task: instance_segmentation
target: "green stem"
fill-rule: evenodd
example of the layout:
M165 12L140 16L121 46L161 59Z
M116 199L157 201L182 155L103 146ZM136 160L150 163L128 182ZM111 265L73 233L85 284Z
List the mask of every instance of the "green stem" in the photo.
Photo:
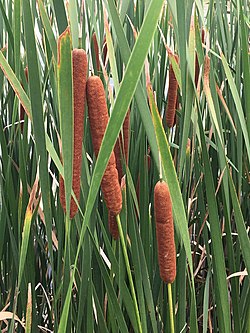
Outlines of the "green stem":
M126 267L129 281L130 286L135 310L137 321L139 333L142 333L142 329L139 312L136 296L135 291L134 285L130 268L128 256L126 246L122 228L119 213L116 217L118 227L122 248L123 253Z
M175 332L174 325L174 320L173 307L172 296L172 292L171 283L168 283L168 294L169 308L170 324L171 329L171 333L174 333Z

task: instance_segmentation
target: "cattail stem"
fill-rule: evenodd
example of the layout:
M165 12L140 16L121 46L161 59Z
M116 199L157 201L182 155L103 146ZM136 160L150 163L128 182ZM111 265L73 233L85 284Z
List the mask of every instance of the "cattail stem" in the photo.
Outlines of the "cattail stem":
M132 277L131 269L130 268L128 256L126 246L123 232L122 228L119 213L116 217L120 236L121 243L124 259L127 272L133 300L135 311L138 327L138 329L139 333L142 333L142 329L139 311L134 285Z
M174 316L173 307L172 296L172 292L171 283L168 283L167 287L168 289L168 297L169 309L170 325L170 332L173 333L175 332L174 325Z

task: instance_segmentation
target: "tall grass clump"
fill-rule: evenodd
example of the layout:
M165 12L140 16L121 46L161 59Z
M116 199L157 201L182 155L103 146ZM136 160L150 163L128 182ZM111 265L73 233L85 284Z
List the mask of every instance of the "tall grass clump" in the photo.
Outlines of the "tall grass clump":
M249 280L250 260L249 227L250 114L249 7L247 1L152 1L104 0L69 1L57 0L18 1L0 0L0 299L0 331L5 332L122 332L237 332L248 333L250 323L250 295Z

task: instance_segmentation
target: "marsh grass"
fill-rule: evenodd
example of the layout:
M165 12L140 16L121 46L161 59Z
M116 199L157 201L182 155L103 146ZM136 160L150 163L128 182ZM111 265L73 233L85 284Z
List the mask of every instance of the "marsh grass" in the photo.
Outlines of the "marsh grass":
M249 283L250 257L249 232L250 210L249 190L250 144L250 111L249 10L247 0L231 1L133 1L124 0L70 1L66 4L61 0L16 1L0 0L0 7L0 234L0 327L2 332L154 332L169 332L174 325L176 332L249 332L250 318L250 292ZM85 112L81 190L79 210L73 220L69 219L72 177L72 142L73 134L71 49L83 47L88 54L89 74L98 74L104 83L110 119L98 157L94 156L87 112ZM118 136L128 109L130 107L130 141L128 165L124 164L126 186L122 190L123 206L118 226L123 239L113 240L108 229L108 213L100 188L101 179ZM154 217L153 190L160 173L168 184L173 205L177 259L177 277L170 289L161 280L159 274ZM168 79L170 62L179 85L176 124L171 130L166 125L166 105L168 98ZM66 215L61 207L59 197L59 173L66 179ZM95 53L90 41L94 31L99 49L100 72L97 67ZM58 37L70 26L61 45L59 62L57 46ZM169 312L168 294L172 292L174 324ZM199 65L199 73L197 87L195 80L196 54ZM24 120L19 121L20 102L26 112ZM62 166L60 160L61 146L66 163ZM106 61L103 56L105 39L108 51ZM178 65L172 58L175 52L179 57ZM28 83L23 71L28 65ZM206 31L202 44L202 29Z

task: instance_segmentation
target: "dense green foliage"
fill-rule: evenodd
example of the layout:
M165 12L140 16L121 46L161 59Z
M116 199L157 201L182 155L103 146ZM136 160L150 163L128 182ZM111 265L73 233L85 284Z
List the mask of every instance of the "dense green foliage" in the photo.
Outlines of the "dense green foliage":
M250 17L248 1L158 0L131 1L127 0L70 0L65 5L63 0L0 0L0 268L0 328L2 332L154 332L170 332L171 320L169 313L168 289L159 276L154 218L153 189L161 174L169 185L173 206L177 259L177 277L172 286L175 332L250 332L250 286L249 282L250 260L249 224L250 218L249 184L250 180L250 70L249 47ZM79 212L72 220L63 212L59 198L59 173L65 175L67 211L69 207L72 178L72 140L73 136L71 48L84 48L88 56L89 75L95 74L100 76L105 86L107 103L111 116L98 158L94 156L86 107L84 123L83 155ZM124 169L126 186L122 188L123 206L119 222L120 239L116 241L111 238L108 228L108 214L100 188L101 179L128 109L130 108L130 141L128 166ZM171 62L179 84L176 124L171 130L166 125L166 112L169 66ZM97 37L101 69L97 72L97 61L92 39L93 31ZM60 63L58 59L58 38L69 25L70 31L60 49ZM204 73L204 61L210 59L210 70ZM199 62L199 79L195 81L195 64ZM20 116L21 103L26 111L23 121ZM172 52L179 55L179 64L173 61ZM61 145L65 162L63 166L60 161ZM23 70L28 66L28 81ZM108 52L105 59L105 40ZM202 41L202 29L206 35Z

